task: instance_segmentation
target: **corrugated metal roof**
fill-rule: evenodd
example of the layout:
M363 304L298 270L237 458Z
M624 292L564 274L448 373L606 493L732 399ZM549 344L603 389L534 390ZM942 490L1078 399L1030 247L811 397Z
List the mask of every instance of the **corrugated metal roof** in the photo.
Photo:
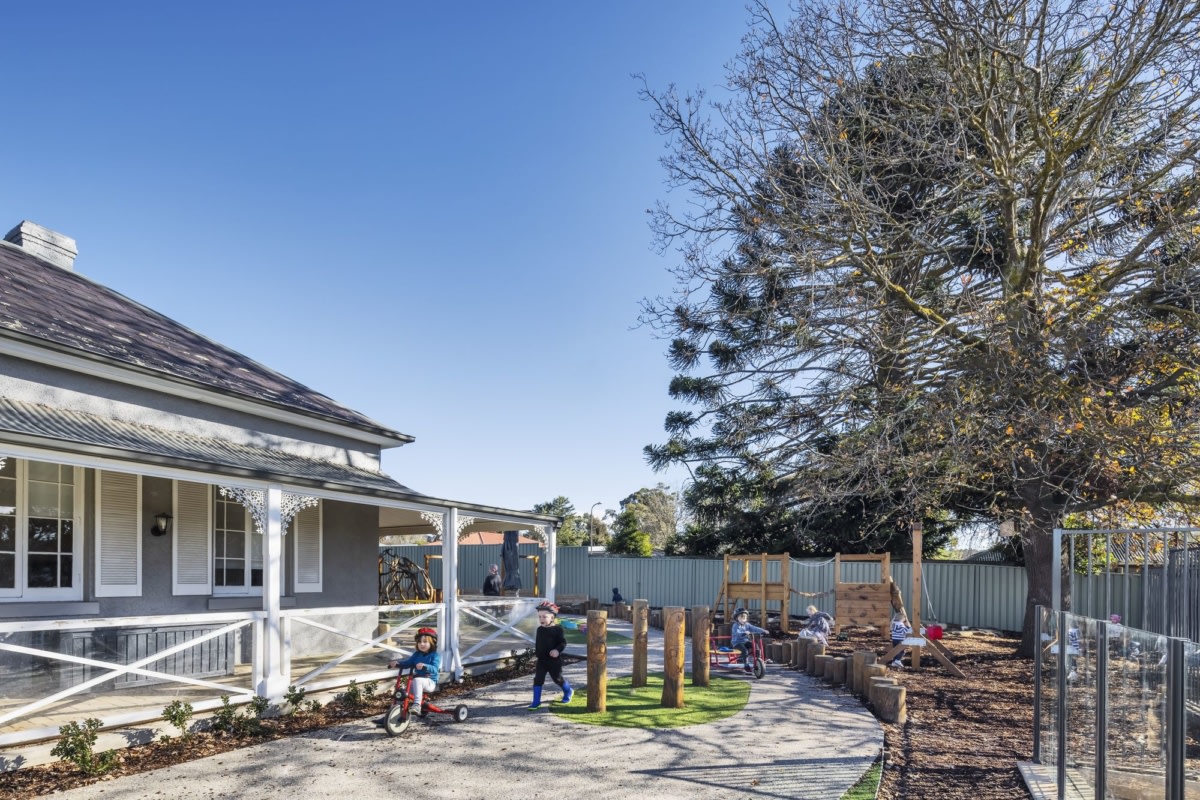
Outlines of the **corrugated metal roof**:
M77 273L51 265L6 242L0 244L0 333L32 338L121 364L309 415L313 415L403 441L411 439L231 349L210 340L179 323Z
M405 494L423 497L382 473L321 460L143 425L118 421L86 413L0 398L0 439L6 433L38 438L69 452L84 448L99 448L128 458L229 475L250 475L258 478Z

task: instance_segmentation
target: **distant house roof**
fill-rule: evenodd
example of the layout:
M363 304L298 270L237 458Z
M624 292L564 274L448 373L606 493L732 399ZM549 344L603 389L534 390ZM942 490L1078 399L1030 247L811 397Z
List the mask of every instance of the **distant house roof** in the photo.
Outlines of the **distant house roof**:
M233 350L216 343L181 324L79 274L47 262L8 242L0 242L0 336L17 341L34 341L38 343L213 390L347 425L400 442L413 441L411 437L393 430Z
M484 544L491 545L499 545L503 544L503 532L478 531L463 534L459 539L459 545L467 544L476 545ZM518 544L529 544L542 545L540 541L528 537L523 534L518 534Z

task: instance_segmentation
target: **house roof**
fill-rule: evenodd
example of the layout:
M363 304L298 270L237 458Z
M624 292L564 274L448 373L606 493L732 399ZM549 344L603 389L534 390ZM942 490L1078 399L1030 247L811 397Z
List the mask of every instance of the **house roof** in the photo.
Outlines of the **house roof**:
M0 398L0 431L6 440L65 451L147 462L229 476L288 481L304 485L409 495L415 498L424 497L381 473L324 460L305 458L276 450L249 446L145 425L119 421L87 413Z
M482 544L491 545L503 545L503 533L490 531L476 531L462 534L459 538L459 544L465 544L478 545ZM518 544L534 544L539 545L543 544L539 541L520 534L518 537Z
M0 337L39 343L162 377L342 424L401 442L413 441L411 437L393 430L233 350L211 340L173 320L75 272L51 264L8 242L0 242Z

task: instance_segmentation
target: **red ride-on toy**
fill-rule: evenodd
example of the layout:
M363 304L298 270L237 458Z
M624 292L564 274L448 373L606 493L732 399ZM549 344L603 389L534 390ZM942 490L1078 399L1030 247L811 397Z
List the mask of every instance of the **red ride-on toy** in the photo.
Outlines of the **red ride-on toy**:
M740 671L744 669L742 662L742 654L740 650L730 646L730 636L710 636L709 649L709 658L710 668L714 668ZM761 634L750 634L750 656L754 677L760 679L764 676L766 663L765 648Z
M412 702L411 685L413 670L398 672L394 690L393 703L386 714L384 727L389 735L396 736L404 732L411 722L410 707ZM430 692L424 696L421 716L426 716L431 713L451 715L456 722L464 722L469 716L468 706L462 704L457 705L452 709L439 707L430 701Z

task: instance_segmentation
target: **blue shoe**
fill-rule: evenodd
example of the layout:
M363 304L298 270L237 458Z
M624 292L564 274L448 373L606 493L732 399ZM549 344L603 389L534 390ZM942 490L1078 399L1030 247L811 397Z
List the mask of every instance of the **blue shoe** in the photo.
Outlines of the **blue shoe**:
M564 688L562 700L562 704L568 704L572 701L574 693L573 687L568 683Z

